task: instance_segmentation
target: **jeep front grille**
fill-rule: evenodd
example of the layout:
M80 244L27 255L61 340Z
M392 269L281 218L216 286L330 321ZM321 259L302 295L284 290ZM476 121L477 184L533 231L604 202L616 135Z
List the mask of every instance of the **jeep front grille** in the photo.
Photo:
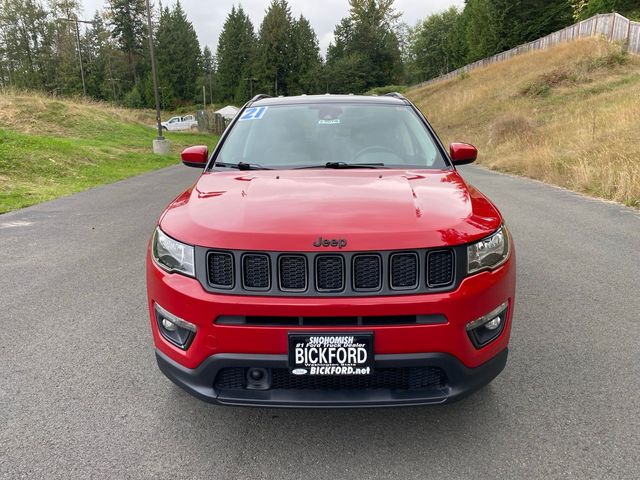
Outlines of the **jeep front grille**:
M464 276L466 269L466 246L442 249L405 251L313 253L309 252L255 252L210 250L196 246L196 276L207 291L243 295L318 296L352 296L397 295L446 291L453 289Z

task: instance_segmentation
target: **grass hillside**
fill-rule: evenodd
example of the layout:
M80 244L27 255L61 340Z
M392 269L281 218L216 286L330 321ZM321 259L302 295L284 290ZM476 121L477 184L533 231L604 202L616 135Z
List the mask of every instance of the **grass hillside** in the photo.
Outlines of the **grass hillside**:
M172 154L165 157L151 154L151 146L157 132L151 127L156 115L149 112L123 109L96 102L53 98L33 93L10 93L0 93L0 213L34 204L159 168L178 163L180 149L195 144L215 145L218 137L189 133L169 133L165 135L172 142Z
M423 110L445 142L463 141L475 144L480 150L479 163L497 170L530 177L598 197L615 200L636 207L640 207L640 58L623 53L620 47L601 40L589 39L561 45L548 50L527 54L471 72L466 76L405 92Z

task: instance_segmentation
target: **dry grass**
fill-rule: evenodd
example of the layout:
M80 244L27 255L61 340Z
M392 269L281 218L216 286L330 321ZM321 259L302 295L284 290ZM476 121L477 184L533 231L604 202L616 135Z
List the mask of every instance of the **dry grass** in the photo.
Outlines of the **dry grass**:
M617 201L640 208L640 58L623 55L620 47L600 40L591 39L557 46L550 50L528 54L472 72L469 76L411 90L406 93L425 113L446 142L465 141L477 145L481 153L479 161L488 167L541 180L595 196Z
M155 119L155 111L149 110L134 110L116 107L105 102L96 101L89 99L77 99L72 101L48 96L39 92L17 91L0 92L0 128L4 128L18 131L29 134L39 134L59 136L71 134L75 136L86 134L91 137L92 132L77 128L85 124L90 124L92 128L99 127L108 128L114 119L124 122L153 126Z

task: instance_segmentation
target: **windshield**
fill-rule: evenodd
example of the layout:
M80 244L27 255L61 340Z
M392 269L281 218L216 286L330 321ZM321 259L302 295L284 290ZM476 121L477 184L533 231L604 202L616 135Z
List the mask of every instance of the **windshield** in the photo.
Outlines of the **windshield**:
M435 140L412 108L407 105L323 103L253 107L245 110L230 132L216 158L217 165L280 169L346 166L355 165L388 168L409 168L443 169L449 167L437 148Z

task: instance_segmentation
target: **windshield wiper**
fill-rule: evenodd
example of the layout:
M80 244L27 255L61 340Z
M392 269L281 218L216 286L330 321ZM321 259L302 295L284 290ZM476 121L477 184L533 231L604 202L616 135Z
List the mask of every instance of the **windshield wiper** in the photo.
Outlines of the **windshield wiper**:
M257 163L253 163L239 162L237 164L233 163L217 162L212 167L219 167L234 168L240 170L274 170L271 168L265 167Z
M328 162L323 165L308 166L296 168L299 169L312 169L316 168L339 169L372 169L385 168L385 163L357 163L335 162Z

